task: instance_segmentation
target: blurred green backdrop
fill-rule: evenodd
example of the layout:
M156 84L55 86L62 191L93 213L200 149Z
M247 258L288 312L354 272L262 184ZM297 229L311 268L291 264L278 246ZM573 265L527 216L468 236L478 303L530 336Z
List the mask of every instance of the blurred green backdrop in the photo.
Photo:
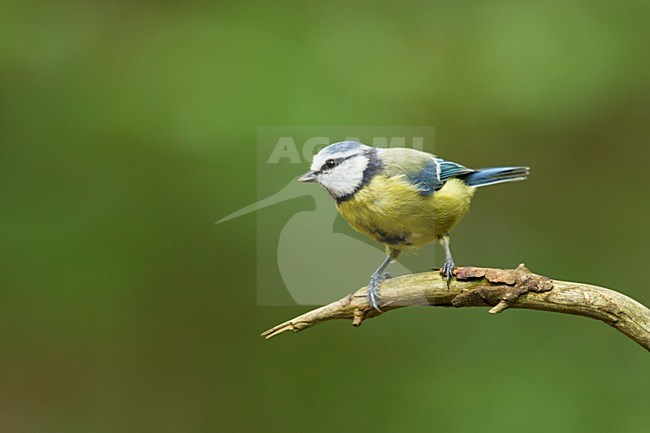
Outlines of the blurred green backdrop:
M485 310L405 309L353 330L349 323L335 323L265 342L258 332L304 311L305 307L256 307L255 214L215 227L215 220L256 200L255 152L257 125L434 125L439 154L471 166L491 166L514 160L532 165L533 175L525 185L487 189L478 194L471 213L455 233L454 248L459 264L514 266L523 260L536 273L612 287L650 305L644 269L648 255L650 117L647 1L546 2L312 2L62 2L0 1L0 253L2 257L0 333L0 430L7 432L321 432L342 431L647 432L650 421L650 365L647 352L606 325L582 318L525 311L489 316Z

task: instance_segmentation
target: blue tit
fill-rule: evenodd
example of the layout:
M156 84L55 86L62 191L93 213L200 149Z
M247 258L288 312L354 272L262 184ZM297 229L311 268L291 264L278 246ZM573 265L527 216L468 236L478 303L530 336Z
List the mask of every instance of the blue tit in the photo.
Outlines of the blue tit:
M344 141L327 146L314 156L310 170L298 179L302 182L314 182L320 184L334 199L340 215L356 230L385 245L387 257L371 276L367 291L368 303L380 312L379 285L391 275L384 272L387 266L405 250L416 249L435 241L440 242L445 252L445 260L441 272L448 284L455 266L450 249L449 231L468 213L471 200L477 187L526 179L529 173L529 167L503 167L474 170L418 150L406 148L375 148L353 141Z

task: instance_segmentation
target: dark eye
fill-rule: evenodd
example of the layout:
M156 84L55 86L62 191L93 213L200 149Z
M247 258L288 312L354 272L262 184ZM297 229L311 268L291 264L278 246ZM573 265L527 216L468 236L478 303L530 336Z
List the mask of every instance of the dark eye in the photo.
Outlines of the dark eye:
M336 161L332 159L328 159L325 163L325 166L330 169L335 167L337 165Z

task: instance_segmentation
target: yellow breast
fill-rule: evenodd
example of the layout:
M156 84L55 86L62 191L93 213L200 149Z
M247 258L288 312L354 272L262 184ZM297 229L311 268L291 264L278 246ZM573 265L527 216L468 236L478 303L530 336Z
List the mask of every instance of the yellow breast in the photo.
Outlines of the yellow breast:
M451 179L438 191L430 195L423 195L403 176L387 177L379 174L350 199L342 202L337 205L340 214L354 229L395 249L400 250L411 247L420 247L437 239L450 231L457 222L467 213L474 190L457 179Z

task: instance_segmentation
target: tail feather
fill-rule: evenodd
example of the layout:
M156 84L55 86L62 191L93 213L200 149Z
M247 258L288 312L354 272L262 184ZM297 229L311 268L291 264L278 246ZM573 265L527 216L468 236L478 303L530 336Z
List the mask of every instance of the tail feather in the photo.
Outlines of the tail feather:
M511 182L525 180L529 174L529 167L497 167L495 168L488 168L480 169L472 173L459 176L468 186L477 187L489 185L506 182Z

